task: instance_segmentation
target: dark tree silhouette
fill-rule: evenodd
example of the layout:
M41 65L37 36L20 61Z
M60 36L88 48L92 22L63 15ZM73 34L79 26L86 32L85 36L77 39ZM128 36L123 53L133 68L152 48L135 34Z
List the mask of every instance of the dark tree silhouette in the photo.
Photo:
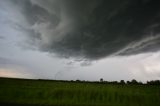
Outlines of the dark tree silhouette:
M155 81L151 80L153 81L147 81L147 84L150 85L160 85L160 80L153 80Z
M127 84L131 84L131 82L129 81L127 81Z
M103 78L100 78L100 82L103 82Z
M132 79L131 84L138 84L138 82L134 79Z
M120 84L125 84L125 82L126 81L122 80L121 79Z

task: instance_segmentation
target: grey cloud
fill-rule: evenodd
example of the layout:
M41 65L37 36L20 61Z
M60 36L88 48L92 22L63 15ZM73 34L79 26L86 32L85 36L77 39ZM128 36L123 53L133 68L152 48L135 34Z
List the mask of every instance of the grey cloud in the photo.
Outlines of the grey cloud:
M6 39L5 38L4 36L0 36L0 40L2 39Z
M11 59L3 57L0 57L0 68L4 68L8 67L12 68L11 67L13 68L19 66L24 66L22 67L26 66L22 63L18 61Z
M0 64L6 64L11 63L7 60L9 59L7 59L0 57Z
M46 51L51 53L55 53L60 56L67 57L86 58L91 60L103 58L107 56L114 55L127 55L141 53L146 52L150 52L159 50L159 37L160 20L160 6L159 8L160 1L156 0L93 0L48 0L44 1L40 0L12 0L17 1L22 8L22 13L26 18L31 27L28 32L33 37L29 37L36 45L41 51ZM147 40L143 40L151 37L155 39ZM154 32L151 36L150 32Z
M8 67L13 66L25 66L25 64L24 64L19 61L18 61L11 59L3 57L0 57L0 68L6 66L10 66Z

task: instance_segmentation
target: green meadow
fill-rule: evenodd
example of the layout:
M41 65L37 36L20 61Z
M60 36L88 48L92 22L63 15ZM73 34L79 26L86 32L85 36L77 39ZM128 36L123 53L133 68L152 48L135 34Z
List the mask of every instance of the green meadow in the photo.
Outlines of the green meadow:
M13 106L67 106L160 106L160 85L133 84L127 85L129 84L108 84L100 82L93 82L65 81L37 80L15 79L0 78L0 106L4 105Z

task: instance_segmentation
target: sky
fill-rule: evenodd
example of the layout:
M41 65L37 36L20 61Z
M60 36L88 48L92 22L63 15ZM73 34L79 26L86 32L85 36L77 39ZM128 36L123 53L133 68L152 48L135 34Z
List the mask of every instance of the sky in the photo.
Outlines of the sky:
M0 0L0 77L28 78L35 79L45 79L68 80L77 80L97 81L101 78L108 81L132 80L133 79L144 82L150 80L160 80L160 9L159 5L160 1L156 0Z

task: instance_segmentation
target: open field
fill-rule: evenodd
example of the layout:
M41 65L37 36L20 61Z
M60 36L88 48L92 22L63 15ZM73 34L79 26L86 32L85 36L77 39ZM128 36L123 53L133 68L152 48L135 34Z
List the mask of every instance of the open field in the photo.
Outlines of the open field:
M38 80L10 79L0 78L0 106L6 105L11 106L74 106L84 106L137 106L160 106L160 85L136 85L108 84L100 83L78 82L56 81Z

